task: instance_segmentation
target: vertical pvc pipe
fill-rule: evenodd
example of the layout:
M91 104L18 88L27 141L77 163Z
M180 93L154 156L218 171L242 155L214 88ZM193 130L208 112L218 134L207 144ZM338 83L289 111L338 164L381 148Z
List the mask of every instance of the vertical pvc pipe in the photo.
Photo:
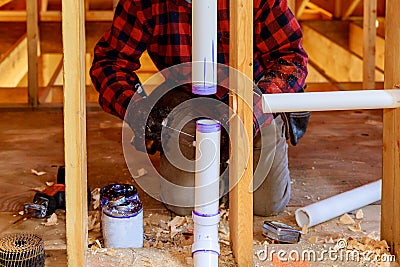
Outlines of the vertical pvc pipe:
M205 95L215 94L217 90L217 73L216 69L217 57L217 0L192 0L192 59L193 63L192 68L192 91L194 94Z
M206 119L201 119L196 122L196 152L195 175L195 210L193 211L194 231L194 242L192 246L192 250L195 267L204 266L218 266L218 257L220 253L220 249L218 241L218 224L220 219L219 208L219 170L220 148L220 138L221 126L218 121Z

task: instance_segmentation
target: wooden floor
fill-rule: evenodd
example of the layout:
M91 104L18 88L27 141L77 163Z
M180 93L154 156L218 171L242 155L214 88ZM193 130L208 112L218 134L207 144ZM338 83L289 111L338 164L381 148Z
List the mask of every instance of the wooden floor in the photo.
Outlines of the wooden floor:
M292 192L289 210L309 204L381 178L382 112L375 110L363 111L321 112L313 112L307 134L298 146L289 149L292 184ZM62 113L57 111L51 112L40 111L34 112L0 112L0 219L0 231L17 218L12 216L22 209L24 203L31 201L35 192L31 189L44 185L46 181L55 181L57 166L63 165L63 128ZM88 184L90 188L101 187L113 182L131 182L131 176L126 166L121 145L121 120L103 112L89 112L87 117L88 141ZM50 243L47 250L62 249L66 242L63 236L63 224L58 225L59 235L52 234L40 225L41 220L21 223L17 228L13 226L4 232L20 230L26 223L27 229L46 231ZM168 214L162 204L140 191L146 212ZM263 218L256 219L255 240L261 239L260 232ZM376 213L371 224L375 231L379 232L379 213ZM281 217L295 226L293 213L289 216L286 212ZM40 177L31 173L31 169L47 172ZM143 167L139 161L137 167Z

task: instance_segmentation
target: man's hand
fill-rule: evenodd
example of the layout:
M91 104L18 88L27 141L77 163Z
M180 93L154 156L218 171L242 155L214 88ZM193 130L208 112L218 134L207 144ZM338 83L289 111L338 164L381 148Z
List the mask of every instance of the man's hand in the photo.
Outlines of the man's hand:
M162 122L168 115L171 110L167 107L153 106L153 103L147 98L145 98L131 105L133 106L128 110L127 121L133 131L135 135L133 142L133 144L138 151L146 152L153 155L156 151L161 151L161 138Z

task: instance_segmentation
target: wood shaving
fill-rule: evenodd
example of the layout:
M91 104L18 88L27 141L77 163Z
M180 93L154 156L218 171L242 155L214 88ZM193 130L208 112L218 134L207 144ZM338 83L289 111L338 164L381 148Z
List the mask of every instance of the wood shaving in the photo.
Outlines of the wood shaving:
M219 239L219 242L228 246L230 246L230 242L226 240L222 239Z
M319 242L319 237L317 236L312 236L309 238L309 242L312 244L318 244Z
M376 231L374 231L372 232L367 235L367 237L371 239L378 240L379 238L379 233L378 235Z
M355 223L354 219L351 218L349 214L345 213L347 214L342 215L339 219L339 223L345 225L354 225Z
M362 209L359 209L356 213L355 217L357 217L355 218L359 220L363 219L364 215Z
M226 220L221 220L219 224L219 229L218 227L219 235L219 241L224 244L229 246L230 244L230 237L229 222Z
M47 173L43 171L38 171L34 169L31 169L31 173L32 173L38 176L42 176L43 175Z
M361 226L361 222L359 222L353 226L348 226L348 229L354 232L358 232L362 231Z
M46 185L50 187L51 186L55 184L56 183L48 181L47 180Z
M57 216L54 212L48 219L47 217L47 221L43 223L42 224L46 226L49 226L58 225L58 221L57 223L58 220Z
M91 231L100 232L100 224L101 226L100 217L100 212L96 212L98 211L94 212L91 212L88 217L88 231Z
M330 236L325 238L325 243L328 244L334 244L335 243L334 239Z
M193 265L193 258L191 257L186 257L185 259L187 264L189 265Z
M100 206L100 188L95 188L95 189L91 191L91 195L93 200L93 207L95 210L99 208Z
M148 171L146 169L142 168L141 168L137 170L138 175L134 175L133 174L132 179L136 179L146 175L147 173L148 175Z
M30 189L37 192L41 192L45 190L46 188L47 187L43 185L43 186L32 188Z
M97 246L98 246L101 250L102 246L99 240L97 239L96 238L95 242Z
M368 251L376 255L381 255L385 254L390 255L389 251L389 247L386 241L387 240L375 240L368 237L364 237L362 238L357 240L355 239L351 239L347 240L347 249L350 250L357 250L363 252Z
M18 214L22 216L23 214L24 216L24 211L19 211Z
M168 222L168 227L170 228L171 234L171 238L175 238L174 237L177 233L182 232L180 231L182 230L177 228L183 226L186 221L186 217L176 216L174 219Z
M308 232L308 224L304 224L301 231L302 234L307 234Z

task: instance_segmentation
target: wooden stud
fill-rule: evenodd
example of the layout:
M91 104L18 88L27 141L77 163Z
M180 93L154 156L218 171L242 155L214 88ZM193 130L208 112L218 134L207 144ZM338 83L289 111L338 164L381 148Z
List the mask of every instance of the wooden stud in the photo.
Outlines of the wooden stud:
M230 170L230 185L238 181L230 193L230 233L233 252L239 267L244 266L252 266L253 249L253 197L252 190L253 168L253 111L252 113L253 94L253 1L241 0L230 0L230 67L234 70L230 72L230 87L233 91L230 98L230 105L237 115L232 121L230 128L230 134L232 142L232 147ZM247 140L248 147L239 146L240 142ZM240 128L240 119L243 124L246 131ZM238 71L247 76L247 80L243 75L237 75Z
M295 15L296 13L296 18L299 19L300 19L307 5L310 1L311 0L297 0L296 3L296 9L295 7L296 12Z
M383 173L382 196L381 229L381 238L387 241L391 251L395 255L398 263L400 258L400 108L395 109L385 109L383 115ZM386 5L386 36L385 69L385 88L400 87L400 51L397 46L400 42L400 21L398 18L398 11L400 8L400 1L396 0L387 0Z
M86 112L85 89L85 12L84 2L81 0L62 0L62 25L64 60L64 127L66 182L66 234L67 244L68 266L87 266L87 239L88 235L87 226L88 211L87 210L87 165L86 142Z
M290 10L291 10L293 14L297 14L295 13L296 11L296 0L287 0L288 6Z
M41 13L43 13L47 11L48 5L48 0L41 0Z
M17 10L15 11L0 11L0 22L22 22L26 21L26 10ZM92 10L87 12L86 13L86 21L112 21L114 12L110 10ZM41 12L39 17L41 22L61 22L61 11L50 10L43 12Z
M342 17L342 20L347 20L353 13L360 2L362 0L353 0L348 6L345 11ZM364 0L367 1L369 0Z
M39 39L38 20L38 6L36 0L26 0L27 18L27 37L28 43L27 47L28 53L28 102L32 107L36 108L38 104L38 43Z
M0 87L13 87L17 86L20 81L26 74L28 69L27 64L28 60L27 47L27 38L25 34L16 41L5 54L0 57L0 71L2 78L0 81Z
M375 64L376 48L376 30L377 8L377 0L370 0L368 1L364 0L364 8L363 31L363 89L375 89L375 70L376 62Z
M7 4L12 1L14 0L0 0L0 7L1 7Z
M342 0L335 0L335 4L334 8L333 17L336 19L340 19L342 14Z
M358 25L357 23L351 22L349 25L349 40L348 42L350 51L356 54L361 57L363 57L363 30L362 26ZM385 42L384 37L382 37L378 35L376 35L376 39L375 52L376 54L375 59L376 69L377 69L383 72L384 68L385 46Z

